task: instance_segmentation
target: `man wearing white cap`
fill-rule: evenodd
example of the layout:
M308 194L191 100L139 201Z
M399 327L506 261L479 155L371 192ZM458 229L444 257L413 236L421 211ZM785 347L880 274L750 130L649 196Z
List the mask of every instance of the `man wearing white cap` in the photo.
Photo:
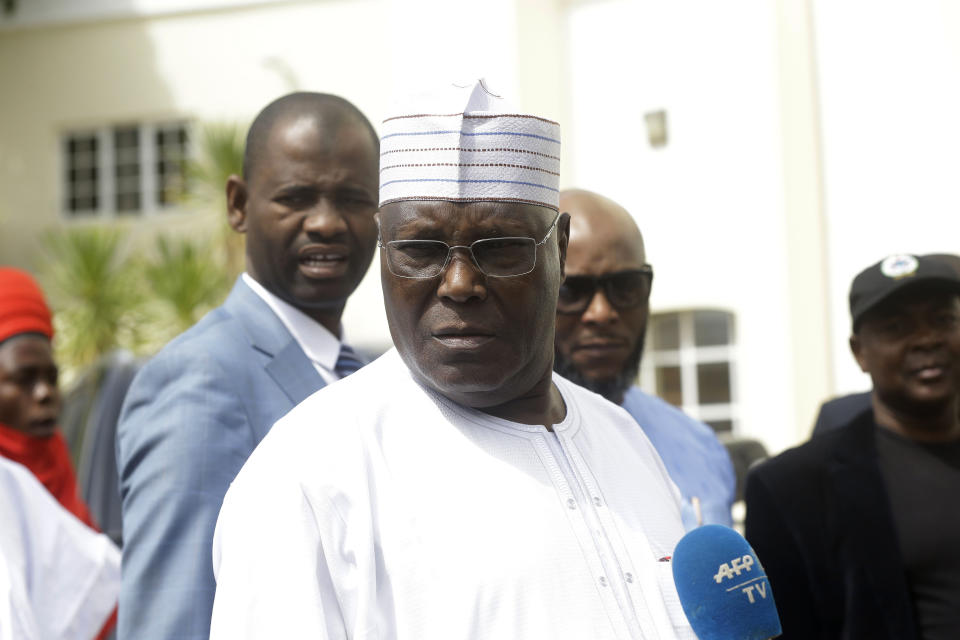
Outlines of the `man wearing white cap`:
M380 239L382 288L395 349L351 377L313 395L276 424L234 481L221 509L213 549L217 586L211 638L577 638L693 638L676 596L669 557L683 532L677 492L649 442L622 409L552 373L555 310L567 245L569 216L558 212L559 125L507 109L481 82L400 110L384 122L381 141Z

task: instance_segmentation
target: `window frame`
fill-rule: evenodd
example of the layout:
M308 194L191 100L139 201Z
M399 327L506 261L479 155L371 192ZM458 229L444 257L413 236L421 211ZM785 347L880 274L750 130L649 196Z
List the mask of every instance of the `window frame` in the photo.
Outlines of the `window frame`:
M181 126L186 132L185 159L191 158L194 152L193 139L194 127L191 119L183 116L176 117L147 119L137 121L119 120L99 125L83 125L61 128L58 141L58 206L60 219L66 223L74 223L134 220L168 215L186 210L179 204L161 204L158 197L159 173L157 162L160 156L156 138L157 132ZM140 209L119 211L116 206L117 193L114 139L114 131L125 128L136 128L139 136L138 157L140 165ZM79 137L97 137L97 146L95 164L98 176L96 193L98 202L97 209L81 210L70 210L71 184L69 173L71 168L70 141Z
M736 315L730 311L711 307L663 310L650 314L644 353L639 376L639 385L646 392L657 396L656 367L675 366L680 368L680 385L683 403L679 408L688 415L705 423L724 420L730 421L732 430L716 432L734 434L738 432L739 422L739 399L737 364ZM705 404L699 402L699 386L697 365L725 362L729 368L730 402ZM728 343L724 345L700 346L695 345L695 314L702 311L725 313L728 319ZM653 334L654 317L676 313L678 324L678 347L674 349L656 350Z

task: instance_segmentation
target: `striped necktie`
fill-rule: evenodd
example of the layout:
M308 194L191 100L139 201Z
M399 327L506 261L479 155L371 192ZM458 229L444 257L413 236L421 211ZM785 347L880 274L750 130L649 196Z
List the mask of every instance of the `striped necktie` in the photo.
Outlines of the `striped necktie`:
M335 371L341 379L355 372L367 364L359 358L352 348L342 343L339 356L335 366Z

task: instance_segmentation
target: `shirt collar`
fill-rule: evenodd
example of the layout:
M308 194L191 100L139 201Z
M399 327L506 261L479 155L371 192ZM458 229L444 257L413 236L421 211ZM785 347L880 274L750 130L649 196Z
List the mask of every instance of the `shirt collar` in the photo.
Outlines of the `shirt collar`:
M339 356L341 344L340 340L322 325L301 311L270 292L244 271L241 278L274 312L288 330L310 360L329 371L334 371Z

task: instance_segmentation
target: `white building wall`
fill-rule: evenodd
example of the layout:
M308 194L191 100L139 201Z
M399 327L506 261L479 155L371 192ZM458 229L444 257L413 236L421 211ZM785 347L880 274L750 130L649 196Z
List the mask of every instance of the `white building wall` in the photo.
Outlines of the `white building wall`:
M618 0L574 6L569 15L569 55L573 127L565 148L573 166L564 183L598 191L620 202L634 215L646 238L648 259L655 267L652 307L655 312L714 306L735 313L738 351L734 384L739 406L738 434L760 438L775 450L794 442L793 371L789 337L790 323L780 143L775 5L747 0L720 3L699 1L661 3ZM647 141L643 113L660 108L667 111L670 139L665 148L653 149Z
M814 12L821 88L826 202L830 261L834 367L837 393L869 389L869 378L860 372L847 347L850 325L847 297L851 281L859 271L890 253L960 253L960 48L960 4L951 0L901 0L885 2L814 0Z
M220 9L234 9L247 6L288 3L304 0L18 0L14 12L0 20L0 30L6 29L58 25L73 25L78 23L131 18L153 17L186 12L199 12Z
M3 108L5 117L0 121L0 219L22 231L0 237L2 261L34 267L41 258L37 251L43 231L65 224L78 224L62 216L62 186L59 148L62 132L76 128L184 116L199 121L234 121L246 123L268 102L296 88L344 94L376 123L382 118L384 93L392 69L384 62L395 45L390 39L388 2L379 0L334 0L322 2L241 3L229 11L159 12L153 6L146 16L93 21L74 15L69 2L65 13L46 14L37 24L52 22L57 26L11 26L0 33L0 83L4 88ZM361 347L381 348L389 342L377 273L374 268L348 307L346 320ZM135 241L161 230L191 230L212 225L210 219L190 213L172 213L130 221ZM88 9L119 12L122 2L99 2ZM57 19L81 20L65 24Z
M17 226L17 234L0 234L0 261L36 268L43 231L69 223L61 212L60 135L73 128L185 116L200 121L250 121L263 106L278 96L296 89L337 93L353 101L378 127L394 91L463 78L485 77L522 109L535 108L548 117L558 118L561 100L558 32L561 10L555 0L490 0L479 10L468 11L442 0L325 0L321 1L183 0L40 0L18 3L15 15L0 17L0 82L4 117L0 122L0 223ZM389 343L376 263L347 307L344 320L354 344L372 350L383 350ZM212 223L188 213L168 213L148 220L132 219L135 237L148 237L159 230L190 230ZM520 26L545 30L538 38L521 37Z

